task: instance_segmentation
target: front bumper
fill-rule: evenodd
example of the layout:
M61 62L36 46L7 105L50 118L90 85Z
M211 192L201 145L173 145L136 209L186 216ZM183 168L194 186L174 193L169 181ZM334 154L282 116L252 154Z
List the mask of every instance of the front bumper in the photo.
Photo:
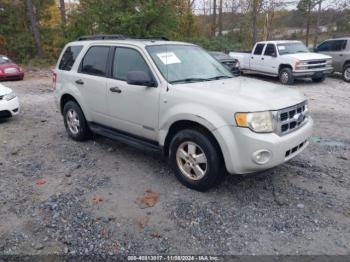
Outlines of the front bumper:
M15 116L19 114L20 112L20 106L18 97L15 97L15 98L9 101L4 100L0 100L0 118L7 118Z
M331 67L329 67L325 69L311 70L297 70L293 71L293 75L295 78L312 77L324 77L329 75L335 70Z
M24 72L18 72L20 73L12 74L0 74L0 80L22 80L24 77Z
M227 170L230 174L240 174L251 173L268 169L279 165L291 159L303 151L307 147L309 143L308 141L312 134L313 126L313 121L310 116L308 123L299 129L289 134L282 136L273 133L265 134L261 134L255 133L248 129L231 126L222 127L214 131L214 134L218 141L222 150ZM262 150L270 152L270 160L263 164L257 164L254 160L254 155Z

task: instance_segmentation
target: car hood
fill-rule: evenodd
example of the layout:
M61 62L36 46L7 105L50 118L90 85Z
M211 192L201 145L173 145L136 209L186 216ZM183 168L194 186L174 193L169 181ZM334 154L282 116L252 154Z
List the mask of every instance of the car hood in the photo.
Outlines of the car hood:
M173 88L180 88L185 100L189 98L198 100L198 103L205 103L211 106L225 107L229 107L237 112L248 112L272 110L278 110L292 106L307 100L305 96L298 91L292 89L292 87L283 86L255 79L243 77L237 77L235 78L228 79L206 82L190 83L188 84L174 85Z
M300 53L292 54L282 55L282 57L284 56L288 56L293 58L297 60L310 60L327 59L331 59L332 57L323 54L315 53L309 52L311 53Z
M9 88L1 84L0 85L0 96L2 96L11 92L13 91Z

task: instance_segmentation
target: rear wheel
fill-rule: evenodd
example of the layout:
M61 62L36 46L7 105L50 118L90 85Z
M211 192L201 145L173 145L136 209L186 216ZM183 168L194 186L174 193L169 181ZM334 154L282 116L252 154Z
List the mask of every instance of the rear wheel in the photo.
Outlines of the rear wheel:
M282 68L279 73L279 77L280 81L283 85L292 85L294 82L294 78L293 73L291 68Z
M324 81L325 79L325 77L320 77L316 78L312 78L312 81L316 83L319 83Z
M91 131L90 131L88 126L84 115L80 107L76 102L72 101L68 101L64 106L63 112L64 122L68 134L73 140L80 141L84 141L90 138L91 136Z
M346 64L348 65L345 65L343 72L343 77L344 81L349 82L350 82L350 64Z
M170 144L170 161L176 176L181 183L190 188L200 191L204 191L209 189L218 184L221 180L224 174L222 169L223 163L220 151L215 141L205 133L195 130L188 129L179 132L175 135Z

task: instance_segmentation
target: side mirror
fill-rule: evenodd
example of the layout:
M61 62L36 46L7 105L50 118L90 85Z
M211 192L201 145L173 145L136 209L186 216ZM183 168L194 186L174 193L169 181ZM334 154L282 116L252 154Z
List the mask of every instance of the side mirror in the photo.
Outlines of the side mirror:
M313 51L317 53L318 52L318 48L316 47L312 49L314 50Z
M155 82L150 75L146 73L143 71L129 71L127 75L127 83L131 85L135 85L151 87L155 87Z
M272 53L271 56L275 58L277 57L277 53Z

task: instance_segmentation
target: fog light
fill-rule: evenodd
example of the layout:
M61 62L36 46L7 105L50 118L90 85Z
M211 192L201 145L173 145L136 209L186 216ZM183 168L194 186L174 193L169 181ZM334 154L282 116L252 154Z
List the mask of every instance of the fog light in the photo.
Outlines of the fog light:
M272 155L271 155L270 151L266 150L257 150L253 155L253 161L257 164L262 165L268 163L270 160Z

